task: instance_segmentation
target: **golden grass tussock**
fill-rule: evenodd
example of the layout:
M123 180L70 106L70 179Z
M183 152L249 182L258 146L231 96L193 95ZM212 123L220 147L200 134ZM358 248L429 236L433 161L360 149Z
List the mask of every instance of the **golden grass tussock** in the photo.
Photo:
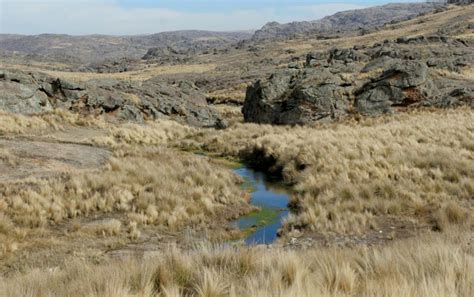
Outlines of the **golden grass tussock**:
M46 179L32 179L3 182L0 188L0 263L9 265L0 268L8 273L0 277L0 291L8 296L367 296L472 296L474 292L474 253L472 249L474 180L474 113L471 108L440 111L418 111L389 117L352 119L339 123L291 127L236 123L226 130L199 129L164 120L142 124L110 123L100 118L85 118L60 111L28 117L0 113L0 133L6 137L64 135L75 125L100 131L92 134L87 143L111 149L113 156L102 169L66 172ZM247 195L240 185L243 181L228 169L209 159L184 152L178 149L203 151L227 157L239 158L277 173L292 187L292 204L296 211L285 220L283 234L332 233L365 233L387 218L426 225L436 232L424 232L416 238L378 246L332 247L294 251L273 247L242 248L201 246L191 250L160 247L159 253L144 254L143 260L108 258L102 254L104 246L120 249L128 244L146 244L150 232L172 234L191 228L222 239L222 232L230 221L251 210ZM64 251L71 247L59 240L82 241L81 246L99 254L66 258ZM0 165L12 168L25 160L10 147L0 149ZM49 258L42 262L32 258L57 249L62 260ZM78 129L86 134L89 129Z
M0 111L0 136L5 135L31 135L40 134L43 132L64 130L67 125L88 126L93 126L97 128L105 127L106 123L101 117L86 116L72 113L62 109L56 109L50 112L28 116L19 114L8 113Z
M209 162L204 158L184 153L178 153L166 148L137 148L128 150L124 149L115 152L115 155L102 170L82 173L66 174L59 178L3 184L0 190L0 238L3 242L13 238L20 246L29 239L18 239L13 230L47 229L67 220L101 216L115 216L116 219L97 222L78 227L83 231L102 236L126 235L132 239L140 236L140 226L151 225L170 231L178 231L187 226L197 229L220 222L225 225L227 221L250 211L246 194L238 185L243 181L226 169Z
M107 135L92 138L91 142L95 144L112 148L116 148L122 146L164 145L170 142L180 139L184 139L196 133L197 129L189 126L185 126L176 122L168 120L149 121L145 124L127 123L117 126L109 125L107 128Z
M3 135L11 137L19 135L26 136L49 136L54 139L58 138L54 133L58 131L66 132L72 127L80 127L89 128L103 133L88 133L83 142L113 149L123 146L140 145L164 145L171 141L179 139L185 139L190 135L196 133L196 128L186 126L170 120L163 120L149 121L144 124L132 123L114 123L108 122L103 116L86 116L72 113L68 111L60 109L56 109L51 112L28 116L19 114L5 113L0 112L0 136ZM68 137L67 141L72 141Z
M17 69L27 71L39 71L54 77L60 77L65 80L77 82L84 82L89 80L102 79L115 79L129 81L144 81L160 75L171 74L196 73L202 73L214 70L217 65L210 63L208 64L194 64L172 65L151 65L144 69L134 71L111 73L93 73L81 72L59 71L49 70L45 68L14 64L9 64L5 66L8 68Z
M359 247L351 249L326 248L298 251L288 251L280 249L245 248L235 249L216 247L201 247L187 252L171 246L158 256L149 257L144 260L131 259L125 260L112 260L108 264L99 266L77 261L64 266L46 270L35 270L0 279L0 289L9 296L63 296L67 295L82 296L265 296L444 296L472 296L474 292L474 256L466 248L465 242L458 242L444 236L428 236L421 241L411 240L376 248Z
M17 164L17 157L9 150L0 146L0 163L3 163L7 165L8 166L13 166Z
M329 231L347 233L359 233L374 225L377 218L388 216L404 219L414 219L422 223L437 220L442 224L449 222L462 225L469 229L474 227L472 200L474 196L474 160L473 156L474 116L472 109L458 109L458 110L404 114L388 118L369 118L357 123L330 124L313 127L279 127L251 124L238 124L226 131L202 133L197 136L196 141L187 141L186 145L227 155L244 156L255 162L266 158L276 169L281 169L283 178L294 186L293 204L298 207L296 214L289 216L285 224L287 229L303 229L319 232Z

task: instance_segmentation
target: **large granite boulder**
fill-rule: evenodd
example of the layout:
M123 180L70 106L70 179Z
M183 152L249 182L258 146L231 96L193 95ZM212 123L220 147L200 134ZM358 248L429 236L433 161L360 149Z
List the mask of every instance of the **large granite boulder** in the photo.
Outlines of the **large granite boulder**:
M344 85L344 81L338 76L333 74L325 69L307 69L303 71L288 70L272 75L268 80L262 81L258 81L248 88L245 102L243 108L244 119L249 122L280 124L305 124L316 121L334 119L344 115L346 112L348 102L347 97L347 89Z
M436 100L440 95L439 91L432 81L428 77L428 67L423 63L415 61L395 61L378 77L365 85L357 93L354 105L357 111L363 114L369 114L371 115L392 112L392 107L404 107L415 104L421 106L424 102Z

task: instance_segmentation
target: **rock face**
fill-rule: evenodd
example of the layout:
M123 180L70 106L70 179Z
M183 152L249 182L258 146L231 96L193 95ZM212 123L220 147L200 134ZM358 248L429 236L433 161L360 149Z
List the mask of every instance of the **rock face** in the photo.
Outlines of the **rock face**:
M393 61L389 67L380 76L364 86L358 93L354 104L357 111L364 114L378 114L392 111L392 107L399 106L408 106L414 104L423 104L429 101L436 101L440 94L437 88L428 77L428 67L424 64L417 61Z
M438 107L443 108L462 105L474 106L474 83L469 76L457 75L443 75L448 71L455 74L471 68L474 64L474 52L471 45L461 39L452 39L441 36L422 36L417 38L389 41L369 47L358 46L348 49L333 49L327 52L312 52L307 55L305 69L295 69L290 64L287 70L278 71L265 80L260 80L248 87L243 110L244 118L248 122L279 124L305 124L313 122L333 120L355 112L366 115L377 115L385 113L393 113L400 109L424 106ZM420 48L420 44L427 45Z
M106 81L91 81L84 84L78 84L58 79L42 73L30 73L13 70L7 70L0 73L0 81L3 89L0 95L0 110L16 113L31 114L50 111L54 108L61 108L84 114L106 114L117 119L141 122L146 119L170 118L196 126L222 128L226 126L225 122L216 111L208 106L205 96L191 83L184 81L172 84L155 79L148 80L140 84L126 84L121 81L110 80Z
M258 81L248 88L245 102L243 108L244 120L251 122L281 124L304 124L325 119L334 119L342 115L347 107L346 90L343 86L344 82L338 77L325 70L308 69L302 72L296 71L288 71L272 75L268 81Z
M405 20L413 18L421 14L429 12L437 8L435 5L426 3L407 3L403 4L390 4L362 9L352 10L337 13L331 16L326 17L320 20L308 22L294 22L286 24L282 24L275 22L268 23L254 34L252 40L260 40L276 38L288 38L297 35L319 33L326 33L339 30L341 31L352 30L359 28L372 28L386 24L386 23Z
M42 90L42 86L37 84L33 77L19 71L18 73L0 73L0 78L2 89L0 96L0 110L3 110L15 113L37 113L52 110L52 106L46 93Z

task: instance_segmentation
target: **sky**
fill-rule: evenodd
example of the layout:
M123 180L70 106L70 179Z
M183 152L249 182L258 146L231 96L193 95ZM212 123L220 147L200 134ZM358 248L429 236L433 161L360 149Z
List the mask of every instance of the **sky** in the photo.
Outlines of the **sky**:
M34 34L49 33L79 35L94 34L127 35L148 34L166 31L193 29L220 31L231 31L257 29L270 21L277 21L281 23L306 20L315 20L340 11L361 8L393 2L422 2L422 0L394 0L390 1L378 0L364 0L360 1L348 0L331 1L319 0L176 0L35 0L0 0L0 33L23 34Z

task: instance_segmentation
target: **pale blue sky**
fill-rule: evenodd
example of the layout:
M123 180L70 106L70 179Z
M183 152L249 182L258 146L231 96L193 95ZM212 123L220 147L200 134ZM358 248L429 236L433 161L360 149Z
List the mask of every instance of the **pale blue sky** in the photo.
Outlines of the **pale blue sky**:
M213 30L219 31L257 29L270 21L288 22L306 20L314 20L340 11L390 3L395 1L371 0L356 1L352 0L329 1L321 0L273 0L161 0L157 1L147 0L0 0L0 33L32 34L47 33L61 33L78 35L85 34L113 34L117 35L134 34L146 34L167 31L189 29ZM394 0L398 2L422 2L422 0Z
M181 10L193 12L209 12L213 11L218 12L228 12L237 9L262 9L270 7L280 8L296 6L309 6L319 4L331 4L338 3L351 4L365 6L371 6L384 4L394 2L417 2L416 0L412 1L408 0L389 1L379 0L364 0L360 1L350 0L331 1L325 0L272 0L274 1L265 0L182 0L178 1L174 0L118 0L119 5L129 8L144 7L160 7L175 10Z

